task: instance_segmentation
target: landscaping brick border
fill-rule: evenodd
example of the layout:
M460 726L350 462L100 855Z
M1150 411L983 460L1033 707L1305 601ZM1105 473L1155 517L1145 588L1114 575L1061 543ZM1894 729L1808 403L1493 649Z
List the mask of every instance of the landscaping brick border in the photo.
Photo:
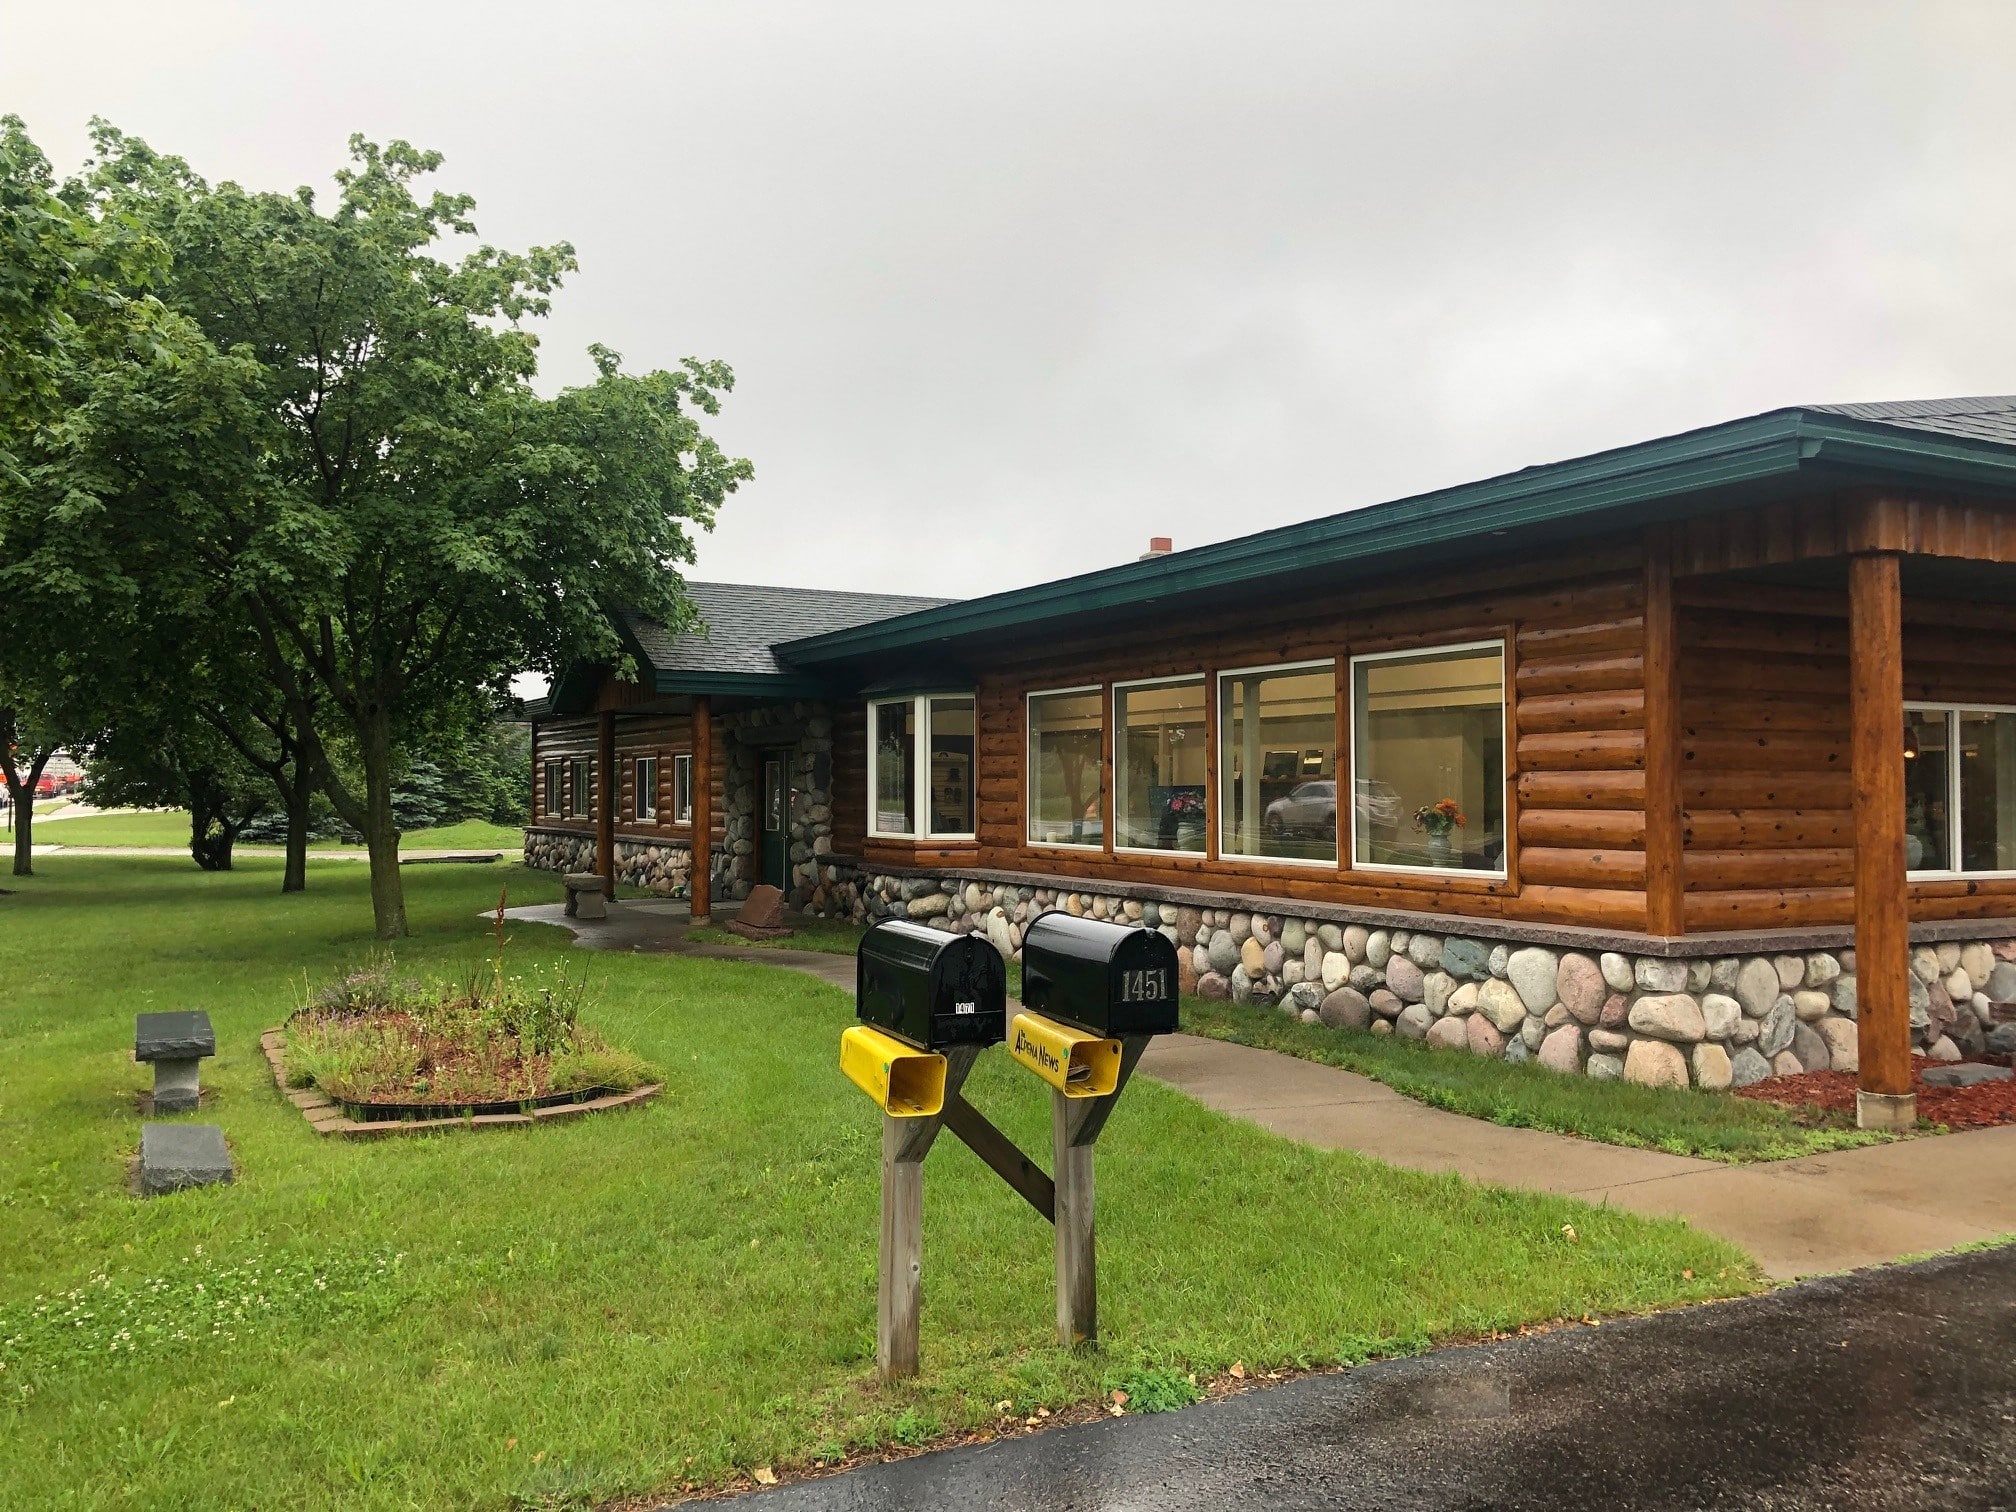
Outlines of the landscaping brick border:
M499 1126L530 1125L640 1104L660 1093L663 1084L650 1084L622 1094L610 1094L581 1102L552 1105L527 1113L473 1115L405 1121L395 1120L359 1121L348 1118L331 1098L312 1088L290 1088L286 1082L283 1059L284 1031L276 1028L263 1032L261 1043L281 1094L301 1110L317 1134L359 1139Z

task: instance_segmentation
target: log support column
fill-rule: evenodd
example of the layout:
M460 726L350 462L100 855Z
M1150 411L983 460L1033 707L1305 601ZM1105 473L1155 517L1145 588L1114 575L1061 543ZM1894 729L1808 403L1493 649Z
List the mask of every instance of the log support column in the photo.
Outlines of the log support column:
M1908 905L1906 883L1904 733L1900 558L1892 552L1850 558L1850 679L1851 761L1855 839L1855 916L1859 1070L1858 1126L1873 1129L1910 1129L1916 1115L1911 1069L1908 979Z
M598 716L597 774L595 798L596 848L596 869L603 881L605 899L614 900L616 877L615 837L616 809L620 792L620 781L616 766L615 713L604 709Z
M713 737L710 699L706 694L694 697L692 711L693 759L689 897L691 921L703 924L711 921L711 880Z

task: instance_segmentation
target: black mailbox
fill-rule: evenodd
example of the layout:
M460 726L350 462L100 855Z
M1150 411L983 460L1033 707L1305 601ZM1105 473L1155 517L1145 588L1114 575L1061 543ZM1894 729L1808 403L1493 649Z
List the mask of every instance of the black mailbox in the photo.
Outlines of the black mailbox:
M1001 956L983 935L956 935L905 921L887 921L872 927L857 948L857 1018L926 1050L962 1044L990 1045L1003 1041L1006 1030L1006 971Z
M1033 1012L1107 1038L1174 1032L1178 1026L1178 972L1175 946L1156 930L1123 926L1062 913L1046 913L1029 925L1023 941L1023 1003Z

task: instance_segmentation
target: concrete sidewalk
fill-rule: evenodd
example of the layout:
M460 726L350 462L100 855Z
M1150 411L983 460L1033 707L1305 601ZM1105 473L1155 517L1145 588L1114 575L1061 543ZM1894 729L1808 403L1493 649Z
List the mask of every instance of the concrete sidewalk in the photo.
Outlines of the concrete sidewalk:
M1643 1213L1676 1216L1740 1244L1777 1278L1844 1270L2016 1232L2016 1126L1930 1137L1785 1161L1735 1165L1628 1148L1528 1129L1510 1128L1425 1106L1361 1075L1269 1051L1178 1034L1153 1041L1139 1068L1215 1109L1313 1146L1356 1151L1396 1166L1454 1172L1479 1181L1563 1194Z
M1787 1161L1733 1165L1495 1124L1426 1106L1358 1074L1268 1051L1182 1034L1156 1039L1143 1057L1139 1070L1219 1111L1316 1147L1353 1151L1405 1169L1455 1172L1479 1182L1551 1192L1647 1214L1675 1216L1741 1245L1776 1279L1836 1272L2016 1233L2016 1126L1915 1139ZM615 904L607 922L568 920L559 904L508 910L507 918L564 925L585 948L690 954L793 968L853 992L853 958L788 950L688 944L685 903L651 900Z

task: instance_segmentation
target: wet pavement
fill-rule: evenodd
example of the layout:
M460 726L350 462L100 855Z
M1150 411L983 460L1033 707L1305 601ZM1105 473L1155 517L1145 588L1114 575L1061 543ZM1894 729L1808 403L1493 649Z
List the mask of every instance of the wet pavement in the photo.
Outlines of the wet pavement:
M1297 1381L1171 1414L1112 1419L988 1445L946 1451L754 1494L751 1512L912 1512L1231 1508L2016 1508L2016 1249L2002 1248L1806 1283L1759 1298L1428 1355Z

